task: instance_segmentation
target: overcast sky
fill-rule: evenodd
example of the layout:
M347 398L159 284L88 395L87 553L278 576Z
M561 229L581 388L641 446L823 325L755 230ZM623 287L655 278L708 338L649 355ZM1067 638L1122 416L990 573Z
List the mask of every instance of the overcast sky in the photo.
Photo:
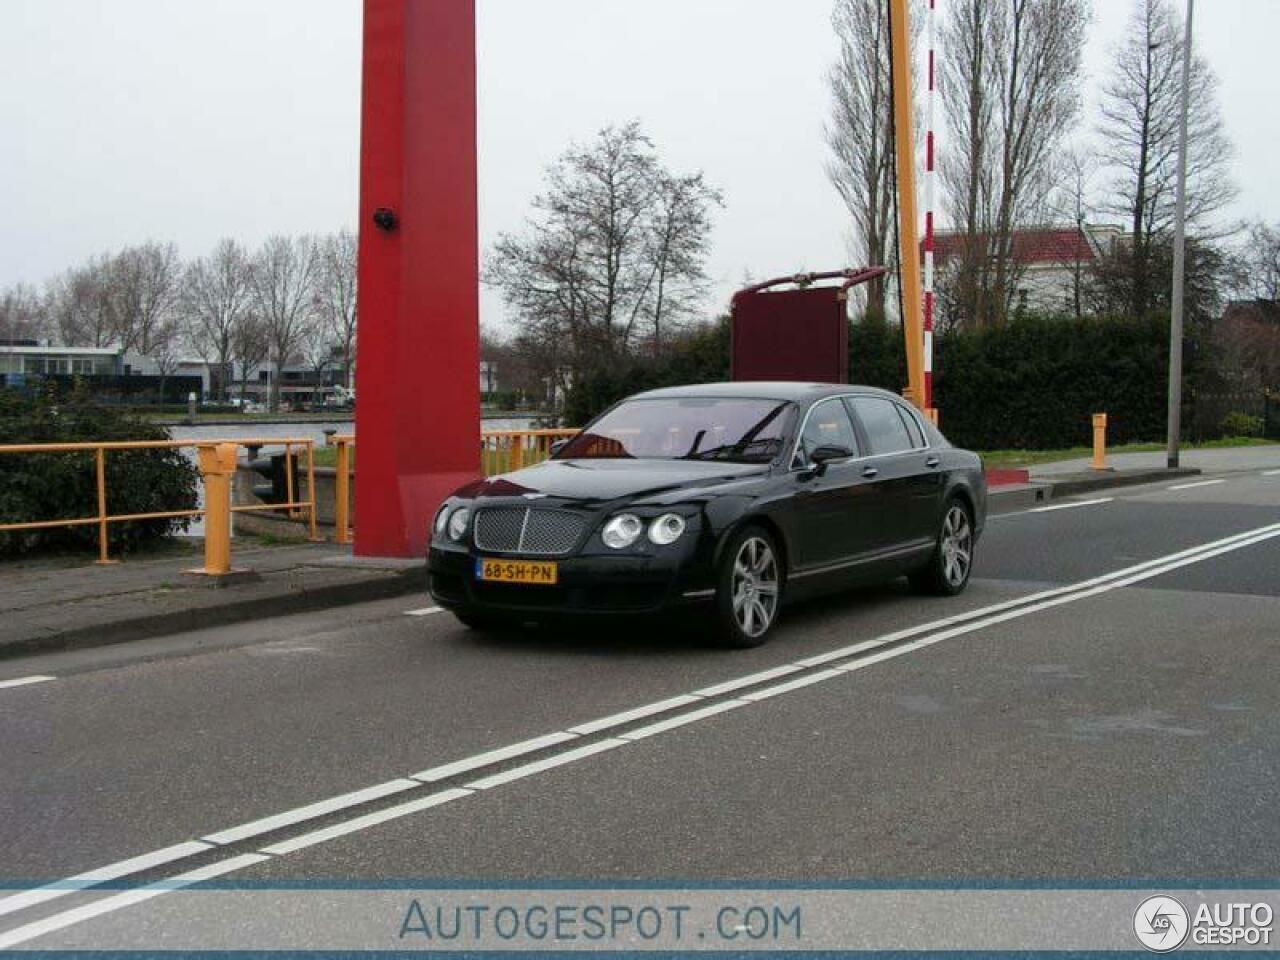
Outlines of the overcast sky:
M204 253L223 235L254 245L273 232L327 231L355 223L357 197L361 0L0 0L0 283L37 282L90 255L147 239L174 240L188 257ZM519 228L545 168L573 139L585 140L603 125L639 118L677 171L703 170L726 195L711 263L717 309L743 278L843 266L849 261L846 219L824 174L823 126L829 104L825 76L834 55L829 0L479 0L482 242L487 246L498 231ZM1197 43L1218 74L1242 194L1234 216L1280 221L1280 179L1274 174L1280 138L1274 39L1280 35L1280 0L1201 0ZM1098 86L1127 23L1130 0L1097 0L1087 55L1089 124ZM501 302L486 294L484 320L501 321Z

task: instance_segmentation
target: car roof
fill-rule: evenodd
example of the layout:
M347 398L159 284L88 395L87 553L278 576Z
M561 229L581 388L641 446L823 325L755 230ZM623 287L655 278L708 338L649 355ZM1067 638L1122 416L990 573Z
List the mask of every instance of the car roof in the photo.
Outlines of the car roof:
M660 389L640 394L631 399L676 399L691 398L760 399L804 403L811 403L827 397L855 393L875 394L901 401L898 395L874 387L796 382L724 382L673 387Z

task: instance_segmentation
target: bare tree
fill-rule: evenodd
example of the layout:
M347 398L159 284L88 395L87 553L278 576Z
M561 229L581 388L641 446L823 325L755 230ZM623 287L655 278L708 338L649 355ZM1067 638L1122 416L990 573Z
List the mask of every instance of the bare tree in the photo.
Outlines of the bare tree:
M234 239L223 239L211 254L192 263L187 269L184 276L181 302L190 340L214 375L216 398L225 401L228 397L230 376L228 372L233 363L234 343L237 331L247 316L252 300L251 262L246 252Z
M944 28L948 57L946 93L949 112L955 119L958 158L945 178L951 207L962 225L960 291L954 296L969 323L980 325L1001 324L1010 313L1019 283L1014 231L1041 219L1055 182L1057 150L1079 116L1082 50L1090 14L1089 0L961 0Z
M1280 302L1280 225L1272 226L1259 222L1249 227L1248 238L1241 256L1244 268L1244 294L1258 300Z
M183 268L176 246L169 244L148 243L137 247L126 248L111 260L109 280L118 328L117 337L122 349L152 357L165 341L172 338L173 315L180 297Z
M540 353L556 355L557 370L579 374L611 365L630 357L647 332L653 342L663 337L666 326L689 312L697 298L711 225L709 213L720 197L698 176L678 178L664 169L651 142L636 124L603 130L588 146L574 146L549 170L547 191L534 201L535 213L522 235L502 234L490 255L484 279L499 290L522 326L521 342L565 343Z
M833 23L841 47L839 60L829 75L833 114L825 133L831 154L827 163L827 173L852 218L855 256L864 265L884 265L891 259L894 224L894 138L891 79L891 32L887 5L879 0L836 0ZM885 316L886 283L882 277L866 286L867 310L879 316ZM922 18L914 18L913 28L918 28ZM914 29L913 48L919 31Z
M48 323L48 304L35 288L19 283L0 292L0 342L38 339L46 334Z
M1154 272L1153 250L1171 230L1175 204L1182 68L1183 23L1167 0L1136 0L1130 28L1117 52L1114 71L1104 90L1099 131L1106 161L1115 172L1111 208L1128 219L1132 228L1131 284L1129 308L1135 316L1147 313L1162 296L1161 279ZM1192 109L1188 143L1188 227L1198 233L1236 196L1228 171L1232 150L1217 102L1215 77L1203 58L1195 57L1190 75Z
M231 342L231 354L233 367L239 367L240 395L241 404L245 401L247 382L252 374L265 362L270 352L270 345L266 323L251 307L244 315L233 331Z
M120 345L117 303L112 291L112 258L104 256L92 259L78 267L73 267L50 283L48 293L50 320L59 340L66 346L103 349Z
M253 278L254 308L264 325L269 347L268 357L275 369L271 382L270 407L274 413L280 409L281 379L284 368L297 354L314 312L314 287L319 261L314 240L309 237L291 238L277 234L267 240L254 258Z
M354 233L344 228L337 233L323 237L319 246L320 261L316 289L318 311L341 358L344 387L351 389L356 346L357 320L357 277L358 238Z

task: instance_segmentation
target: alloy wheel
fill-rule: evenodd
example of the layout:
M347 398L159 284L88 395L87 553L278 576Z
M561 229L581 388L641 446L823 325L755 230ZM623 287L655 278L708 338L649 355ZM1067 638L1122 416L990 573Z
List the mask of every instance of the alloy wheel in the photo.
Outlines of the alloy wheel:
M961 506L955 503L948 512L944 523L942 545L943 574L948 584L953 587L958 587L964 584L968 578L972 563L973 551L973 534L972 527L967 511Z
M735 561L732 584L732 597L734 617L742 634L754 639L763 636L770 628L777 614L780 592L780 582L778 562L772 547L762 538L750 537L742 543Z

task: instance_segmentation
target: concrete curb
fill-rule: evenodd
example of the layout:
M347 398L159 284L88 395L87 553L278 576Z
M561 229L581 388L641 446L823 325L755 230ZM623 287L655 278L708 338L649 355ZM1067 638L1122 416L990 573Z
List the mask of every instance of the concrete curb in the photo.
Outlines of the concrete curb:
M1060 479L1034 479L1030 484L992 488L989 493L989 505L992 513L1003 513L1047 504L1062 498L1108 490L1200 476L1203 471L1192 468L1169 469L1152 469L1063 475Z
M229 598L226 604L171 611L76 628L0 645L0 660L111 645L136 640L154 639L214 627L223 627L260 620L338 608L421 593L425 595L427 582L425 564L420 562L414 568L393 572L380 581L365 580L310 589L294 589L283 593L240 601Z

